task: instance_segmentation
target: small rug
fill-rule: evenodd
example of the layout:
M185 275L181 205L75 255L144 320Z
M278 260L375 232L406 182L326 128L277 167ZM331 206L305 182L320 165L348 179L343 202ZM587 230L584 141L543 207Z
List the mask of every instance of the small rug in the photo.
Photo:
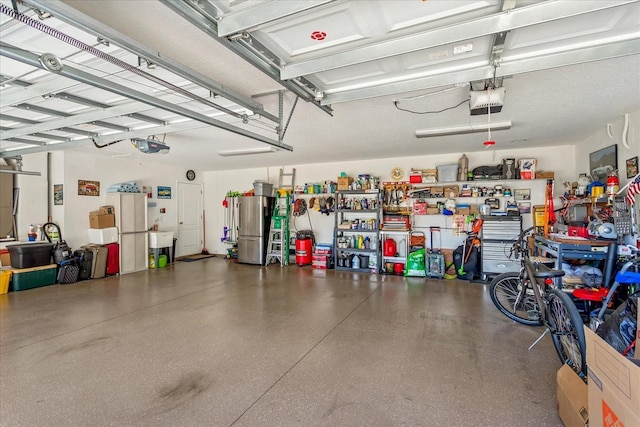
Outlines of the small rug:
M216 255L214 254L206 254L208 255L202 254L193 254L195 255L191 255L179 258L178 261L188 262L192 262L208 258L216 257Z

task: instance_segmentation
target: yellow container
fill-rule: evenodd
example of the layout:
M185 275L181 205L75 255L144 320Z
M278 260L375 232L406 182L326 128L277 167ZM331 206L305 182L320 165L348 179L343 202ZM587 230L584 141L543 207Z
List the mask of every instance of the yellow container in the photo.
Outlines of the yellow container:
M1 270L0 273L0 294L5 294L8 292L10 280L12 273L12 271L8 270Z
M596 198L604 193L604 187L600 186L592 186L591 191L591 197L596 197Z

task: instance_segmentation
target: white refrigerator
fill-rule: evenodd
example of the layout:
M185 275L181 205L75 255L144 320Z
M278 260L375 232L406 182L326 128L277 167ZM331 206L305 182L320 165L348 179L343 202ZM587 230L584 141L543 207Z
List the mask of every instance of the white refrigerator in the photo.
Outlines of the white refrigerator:
M118 240L120 252L120 274L130 273L147 269L149 253L148 246L147 207L147 201L146 194L140 193L108 193L106 199L106 205L114 205L115 215L115 224L118 230Z

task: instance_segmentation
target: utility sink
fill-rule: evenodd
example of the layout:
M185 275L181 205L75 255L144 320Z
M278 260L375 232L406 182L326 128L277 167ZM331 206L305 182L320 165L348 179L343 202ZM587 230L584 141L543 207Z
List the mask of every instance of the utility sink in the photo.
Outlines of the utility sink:
M172 247L173 241L174 232L170 231L153 231L149 233L149 248L153 249L158 248Z

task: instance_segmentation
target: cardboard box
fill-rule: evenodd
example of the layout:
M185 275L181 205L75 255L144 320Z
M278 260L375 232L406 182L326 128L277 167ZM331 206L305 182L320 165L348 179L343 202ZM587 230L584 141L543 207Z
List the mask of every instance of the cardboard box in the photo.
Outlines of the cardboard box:
M457 185L454 185L450 186L445 186L444 189L444 197L449 198L451 198L458 197L459 193L459 186Z
M110 205L100 206L99 211L100 215L115 215L115 210L114 206Z
M338 181L337 188L339 190L349 190L350 188L351 183L353 182L353 178L349 177L338 177Z
M565 427L585 427L588 423L589 418L588 403L588 386L569 365L565 364L557 371L557 398L559 415Z
M471 210L469 206L459 206L461 207L456 207L456 209L455 214L462 215L471 215Z
M554 179L554 175L556 174L552 171L537 171L535 174L536 179Z
M0 248L0 266L10 266L10 256L9 252L6 248L2 248L1 250Z
M439 214L439 211L437 207L427 207L427 212L426 210L427 215L434 215Z
M115 213L113 213L113 206L103 206L99 210L89 212L89 218L90 228L99 229L111 227L115 227ZM112 212L110 213L104 213L106 212Z
M585 326L585 332L587 355L589 412L590 426L640 426L640 367L631 360L621 355L599 336Z

